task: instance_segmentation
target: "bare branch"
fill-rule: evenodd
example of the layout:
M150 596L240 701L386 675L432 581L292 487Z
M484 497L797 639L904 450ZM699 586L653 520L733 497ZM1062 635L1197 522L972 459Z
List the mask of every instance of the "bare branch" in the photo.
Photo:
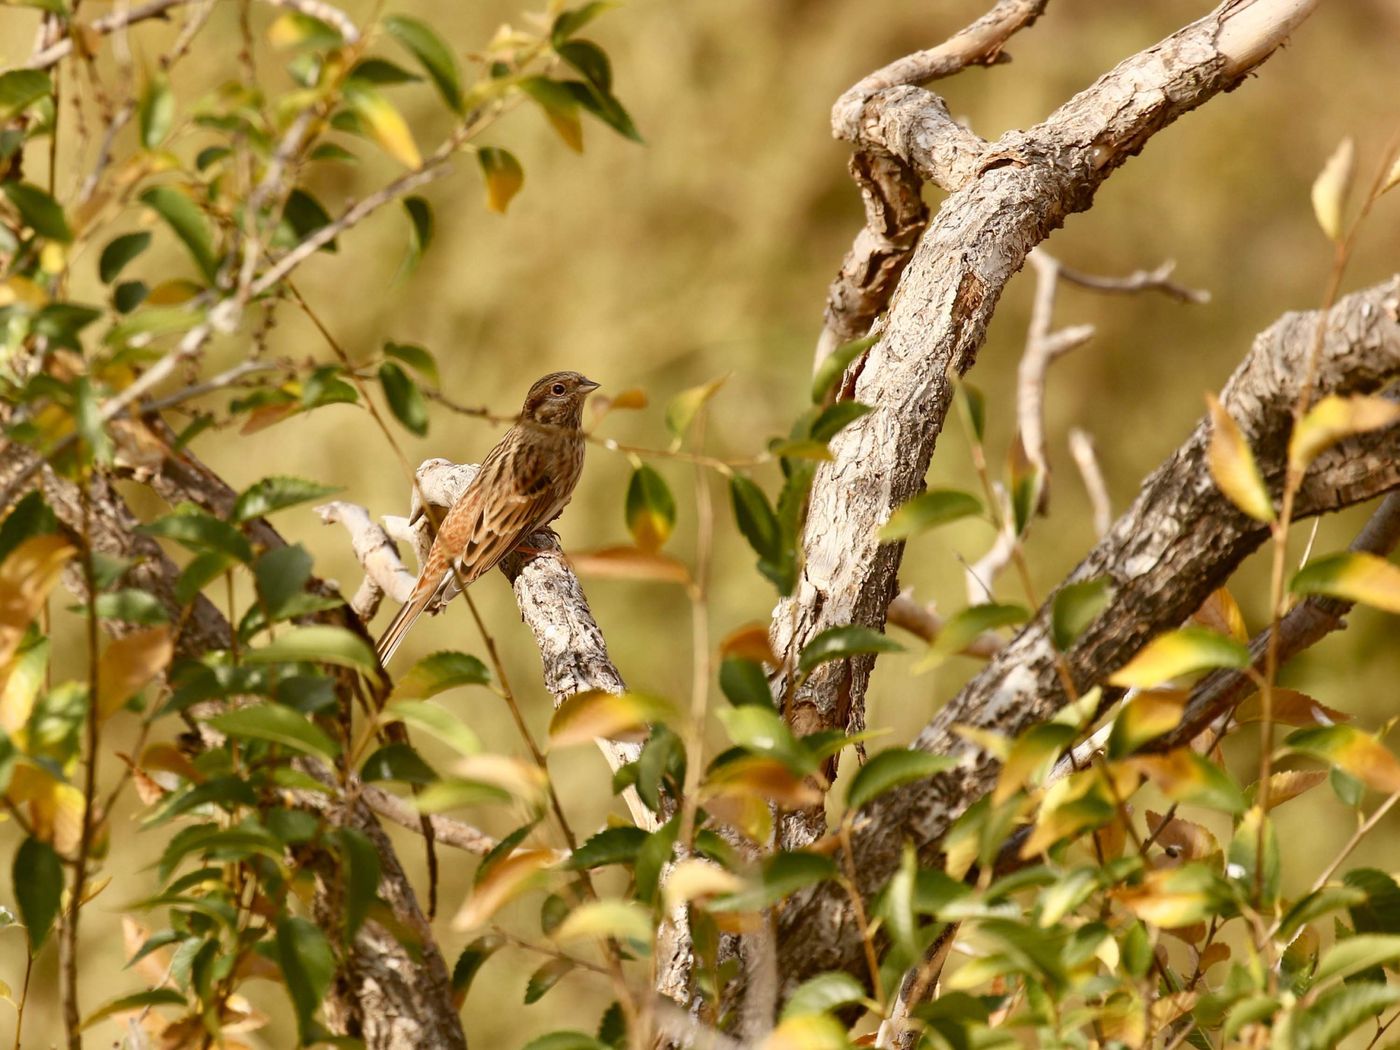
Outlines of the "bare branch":
M497 840L475 828L460 821L438 815L429 816L435 842L483 856L496 847ZM402 798L378 787L366 786L361 789L361 796L374 812L413 832L422 832L422 814Z
M1106 534L1111 522L1111 506L1106 484L1095 453L1093 438L1085 431L1079 428L1071 428L1068 437L1071 454L1082 478L1091 503L1095 533L1100 539Z
M919 603L913 596L912 588L906 588L892 600L888 612L888 623L906 630L930 644L935 641L944 626L945 622L932 603L926 604ZM962 654L986 659L992 656L1004 646L1004 640L994 633L988 632L979 636L961 650Z

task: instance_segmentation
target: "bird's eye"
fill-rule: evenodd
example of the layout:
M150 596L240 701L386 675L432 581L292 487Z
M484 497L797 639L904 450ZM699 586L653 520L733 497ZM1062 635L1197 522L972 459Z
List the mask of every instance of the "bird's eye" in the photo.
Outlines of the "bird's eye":
M564 385L560 383L555 383L552 388L552 393L555 395L562 395L566 393L566 389Z

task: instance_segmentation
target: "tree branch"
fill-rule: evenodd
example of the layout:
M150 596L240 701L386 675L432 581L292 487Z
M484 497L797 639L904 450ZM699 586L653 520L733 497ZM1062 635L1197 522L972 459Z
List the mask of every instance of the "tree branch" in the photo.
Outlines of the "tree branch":
M1148 478L1138 499L1065 582L1107 577L1113 583L1113 601L1064 656L1079 688L1102 681L1159 631L1180 625L1268 536L1268 528L1238 512L1213 486L1206 462L1210 424L1203 419L1185 444ZM853 849L862 893L875 893L896 869L904 842L913 840L924 863L939 865L941 841L954 820L994 785L999 764L952 732L955 725L969 725L1013 736L1053 716L1067 701L1050 636L1051 597L1027 626L921 732L911 747L962 758L957 769L882 796L857 818ZM1251 443L1264 476L1274 491L1281 490L1293 401L1316 333L1317 314L1288 314L1257 339L1252 350L1222 391L1222 400ZM1317 385L1317 395L1373 392L1400 376L1400 276L1341 300L1328 316ZM859 977L864 967L860 932L844 890L829 884L795 894L780 916L779 959L788 992L800 980L824 969L843 969ZM1400 428L1345 440L1318 458L1298 494L1298 515L1316 515L1372 499L1400 486Z
M828 627L852 623L881 628L894 591L903 544L881 544L875 535L891 512L919 491L951 400L954 379L972 365L1001 292L1032 248L1074 212L1086 210L1102 181L1168 123L1238 83L1248 66L1263 60L1301 16L1296 0L1229 0L1214 12L1125 61L1031 130L1009 132L983 154L976 177L948 198L918 244L891 303L881 338L854 367L845 385L853 398L876 409L837 435L829 445L833 458L816 472L804 541L803 573L793 596L778 604L771 630L775 650L790 669L809 640ZM859 723L873 657L824 664L797 690L791 710L804 732ZM896 105L911 120L927 108L912 89L897 87L866 96L863 115ZM784 845L802 845L821 833L822 821L800 818L785 825ZM1222 51L1218 42L1227 31L1233 51ZM1246 41L1245 24L1257 34Z

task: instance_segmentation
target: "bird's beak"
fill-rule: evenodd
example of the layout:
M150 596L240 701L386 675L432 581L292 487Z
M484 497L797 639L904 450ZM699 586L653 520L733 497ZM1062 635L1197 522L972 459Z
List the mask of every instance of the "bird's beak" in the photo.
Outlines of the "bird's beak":
M600 388L601 384L591 380L584 378L580 384L579 388L580 392L586 395Z

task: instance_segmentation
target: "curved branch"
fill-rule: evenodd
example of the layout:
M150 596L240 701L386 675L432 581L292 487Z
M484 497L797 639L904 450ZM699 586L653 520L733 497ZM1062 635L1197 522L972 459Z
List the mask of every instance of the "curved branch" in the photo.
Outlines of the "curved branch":
M1123 62L1035 128L1010 132L986 151L976 178L948 199L923 236L893 298L881 337L845 381L853 398L876 408L831 440L832 461L820 466L812 490L801 577L794 595L779 604L771 624L774 649L790 668L806 644L825 628L852 623L881 628L896 589L903 544L880 544L876 534L893 510L918 493L951 401L955 378L971 368L1002 290L1033 248L1072 213L1088 209L1098 186L1163 127L1241 80L1240 50L1227 54L1219 50L1219 36L1229 27L1235 45L1243 39L1238 20L1251 11L1260 36L1250 61L1261 61L1295 23L1282 15L1297 8L1297 0L1229 0L1212 13ZM797 690L791 710L804 731L859 725L873 656L825 664ZM784 845L802 845L822 833L818 813L799 815L785 826ZM886 97L878 93L866 102L866 111ZM908 106L909 90L891 89Z
M1156 633L1182 623L1268 536L1268 528L1238 512L1214 487L1206 463L1210 425L1203 419L1185 444L1148 478L1138 499L1065 582L1107 577L1114 583L1114 600L1065 655L1073 679L1081 689L1100 681L1123 664ZM875 893L896 869L904 842L912 840L926 863L939 864L941 841L955 819L994 785L999 764L952 732L955 725L969 725L1013 736L1053 716L1067 701L1050 636L1051 597L1027 626L918 735L913 748L962 757L958 768L883 796L857 818L853 849L862 893ZM1249 439L1266 480L1276 492L1282 487L1292 406L1316 332L1317 314L1288 314L1257 339L1252 350L1222 391L1222 399ZM1319 394L1373 392L1400 376L1400 276L1341 300L1328 316L1317 388ZM789 991L798 981L827 968L863 974L862 939L845 891L830 884L797 894L780 915L779 963ZM1317 460L1298 494L1298 514L1316 515L1366 501L1400 487L1400 429L1342 441Z

